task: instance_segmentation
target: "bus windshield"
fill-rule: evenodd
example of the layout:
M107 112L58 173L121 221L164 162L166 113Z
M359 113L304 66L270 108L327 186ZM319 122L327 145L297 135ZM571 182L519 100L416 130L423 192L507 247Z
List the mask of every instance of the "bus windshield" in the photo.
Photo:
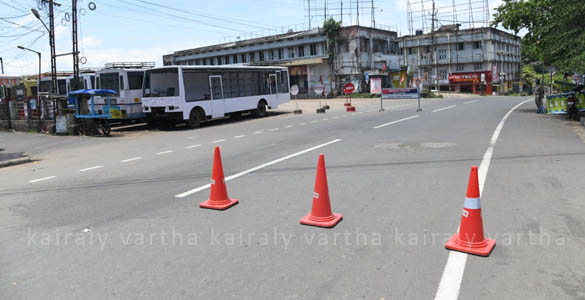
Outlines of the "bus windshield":
M172 97L179 96L179 89L178 68L163 68L165 69L147 70L145 74L144 85L143 93L144 97Z
M113 73L104 73L100 74L101 86L100 88L104 89L108 89L116 91L116 95L119 95L120 88L119 81L119 77L117 72Z

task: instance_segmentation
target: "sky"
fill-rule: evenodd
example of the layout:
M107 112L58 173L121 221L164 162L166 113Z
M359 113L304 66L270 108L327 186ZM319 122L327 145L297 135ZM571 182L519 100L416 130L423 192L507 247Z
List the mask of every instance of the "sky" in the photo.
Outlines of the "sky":
M225 42L237 39L280 33L289 29L298 30L308 27L307 0L218 0L214 1L200 0L94 0L95 10L89 10L89 0L78 0L79 38L80 57L85 57L87 64L81 64L80 68L102 67L107 62L154 61L158 67L162 65L162 55L181 50ZM14 75L27 75L38 73L38 56L34 53L17 49L20 45L42 53L42 72L50 71L50 55L48 34L42 23L29 12L31 8L37 8L48 26L48 8L42 8L37 0L0 0L0 56L4 61L5 74ZM407 0L375 0L375 18L377 26L385 26L402 34L408 34ZM54 0L62 5L55 9L56 54L72 52L71 16L71 0ZM57 57L57 71L72 71L72 56ZM360 25L371 25L370 8L367 13L361 12ZM356 17L354 9L351 18L344 15L344 25L355 25ZM330 9L340 6L341 0L327 0ZM492 13L502 0L490 0L489 5ZM355 6L357 0L344 0L344 10L347 14L349 3ZM371 1L359 0L363 10ZM313 16L312 27L323 22ZM323 7L324 1L314 1L314 6ZM451 4L451 0L435 0L439 2L446 1Z

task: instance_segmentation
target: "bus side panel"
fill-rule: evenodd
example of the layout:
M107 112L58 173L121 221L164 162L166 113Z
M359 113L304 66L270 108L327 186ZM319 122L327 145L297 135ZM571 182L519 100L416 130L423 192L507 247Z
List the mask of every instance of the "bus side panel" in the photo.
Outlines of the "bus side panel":
M211 103L212 102L208 100L206 101L201 101L183 102L182 106L181 107L183 114L183 120L188 120L190 115L191 110L195 107L199 106L203 109L205 114L205 118L212 115Z

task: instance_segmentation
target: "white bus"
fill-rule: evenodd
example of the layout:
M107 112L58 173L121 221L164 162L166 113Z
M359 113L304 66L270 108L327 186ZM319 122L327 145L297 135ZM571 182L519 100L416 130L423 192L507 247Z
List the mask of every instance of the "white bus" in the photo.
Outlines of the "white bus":
M141 119L145 117L142 108L142 88L145 69L149 69L154 67L154 63L113 63L104 65L106 67L96 73L96 89L108 89L116 91L116 94L111 97L111 103L110 112L113 118L123 120ZM97 107L98 113L102 114L106 99L105 97L94 96L94 100Z
M198 127L201 121L230 116L237 116L244 112L250 112L259 117L266 116L266 108L275 109L278 105L290 101L288 68L284 67L238 66L170 66L151 69L145 72L143 103L143 110L149 121L153 120L171 123L184 121L189 128Z

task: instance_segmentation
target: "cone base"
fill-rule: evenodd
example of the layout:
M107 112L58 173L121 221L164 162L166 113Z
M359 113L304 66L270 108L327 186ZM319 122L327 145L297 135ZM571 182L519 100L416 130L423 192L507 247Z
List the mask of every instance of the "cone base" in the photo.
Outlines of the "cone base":
M333 213L334 218L332 220L328 221L316 221L312 219L311 220L311 215L310 213L304 217L300 220L300 223L304 225L314 226L327 228L331 228L335 226L341 221L343 217L341 214Z
M485 238L485 245L480 247L472 247L461 245L458 241L458 233L455 233L447 243L445 247L450 250L458 251L461 252L485 257L490 255L495 246L495 240L487 238Z
M224 202L219 204L213 203L211 203L209 199L201 203L200 204L200 208L212 209L219 210L224 210L233 206L239 203L238 199L229 198Z

